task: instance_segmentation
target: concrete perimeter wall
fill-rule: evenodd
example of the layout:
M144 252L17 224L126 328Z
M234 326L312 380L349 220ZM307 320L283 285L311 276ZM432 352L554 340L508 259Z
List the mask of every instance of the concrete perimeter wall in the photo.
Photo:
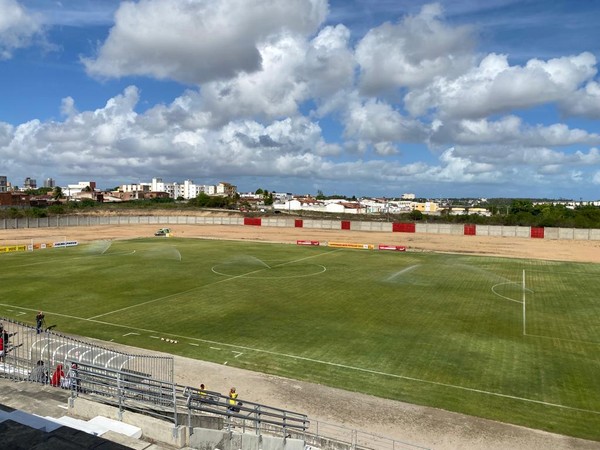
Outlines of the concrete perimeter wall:
M469 234L480 236L554 239L567 240L600 240L600 229L550 228L537 228L533 234L532 227L491 225L473 225L433 223L400 224L396 223L343 220L313 219L303 219L284 217L245 218L240 216L113 216L78 216L58 216L37 218L0 219L0 230L43 228L57 228L57 235L65 232L64 228L72 227L103 226L157 225L157 227L183 225L261 226L268 227L300 228L328 230L342 230L384 232L400 232L430 234L461 235ZM394 227L398 225L411 225L408 227ZM471 231L467 232L465 227L471 227Z

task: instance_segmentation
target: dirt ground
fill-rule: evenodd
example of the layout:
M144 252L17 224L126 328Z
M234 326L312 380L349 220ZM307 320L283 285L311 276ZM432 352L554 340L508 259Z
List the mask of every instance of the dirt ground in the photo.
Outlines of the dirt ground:
M305 413L323 430L329 427L323 424L339 425L381 435L433 449L495 450L516 449L600 449L600 442L586 441L436 409L349 392L323 386L181 357L175 357L176 381L181 384L196 386L203 382L211 390L226 393L231 386L236 386L241 399ZM470 236L366 232L346 230L319 230L292 228L274 228L245 226L173 225L171 229L176 237L264 241L295 244L297 240L310 240L372 244L405 245L408 251L429 251L492 255L523 258L600 263L600 242ZM111 226L50 229L0 230L0 242L35 239L45 236L65 236L69 240L87 241L152 236L157 226L121 226Z

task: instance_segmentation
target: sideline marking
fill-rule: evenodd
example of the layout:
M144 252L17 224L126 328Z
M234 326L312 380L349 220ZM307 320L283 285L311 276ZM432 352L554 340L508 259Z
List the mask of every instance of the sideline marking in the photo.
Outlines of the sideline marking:
M593 414L600 415L600 411L586 409L521 397L473 388L428 380L402 375L388 373L380 371L310 358L305 357L244 346L173 334L169 334L170 336L185 339L249 351L268 354L276 356L305 361L367 373L432 385L497 397L510 399L530 403ZM155 330L152 330L85 318L58 313L48 313L53 315L78 320L93 322L98 324L105 325L148 333L159 333ZM28 311L36 311L35 309L29 308L23 308L15 305L0 303L0 306L14 307ZM227 365L227 361L223 364Z
M150 300L140 303L94 316L88 318L88 320L92 320L109 315L127 310L159 301L165 300L171 298L211 286L217 284L236 279L265 270L265 267L251 272L218 280L217 281L176 293L171 294L166 296ZM308 259L336 252L340 250L335 250L326 252L291 261L273 266L274 267L281 266L294 263Z

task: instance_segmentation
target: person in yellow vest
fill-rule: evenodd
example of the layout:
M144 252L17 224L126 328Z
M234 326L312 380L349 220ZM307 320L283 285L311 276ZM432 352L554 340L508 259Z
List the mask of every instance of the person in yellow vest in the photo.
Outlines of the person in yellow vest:
M204 384L200 384L200 387L198 391L198 394L201 402L205 401L207 398L207 393Z
M229 405L228 409L233 412L235 412L239 411L239 408L237 408L237 400L238 394L235 387L232 387L229 392Z

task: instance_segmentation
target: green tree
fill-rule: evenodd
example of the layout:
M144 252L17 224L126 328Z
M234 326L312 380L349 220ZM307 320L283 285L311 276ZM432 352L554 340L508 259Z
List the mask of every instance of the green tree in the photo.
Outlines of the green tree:
M60 186L56 186L53 191L52 196L52 197L54 200L58 200L64 197L63 191L61 187Z
M421 211L417 210L414 210L409 213L409 217L410 219L415 221L419 221L423 220L423 214Z
M272 205L274 201L273 197L273 193L271 192L272 193L267 193L267 194L264 198L264 204L268 206Z
M511 201L510 210L510 214L517 214L523 212L531 213L533 209L533 203L531 200L523 199L515 199Z

